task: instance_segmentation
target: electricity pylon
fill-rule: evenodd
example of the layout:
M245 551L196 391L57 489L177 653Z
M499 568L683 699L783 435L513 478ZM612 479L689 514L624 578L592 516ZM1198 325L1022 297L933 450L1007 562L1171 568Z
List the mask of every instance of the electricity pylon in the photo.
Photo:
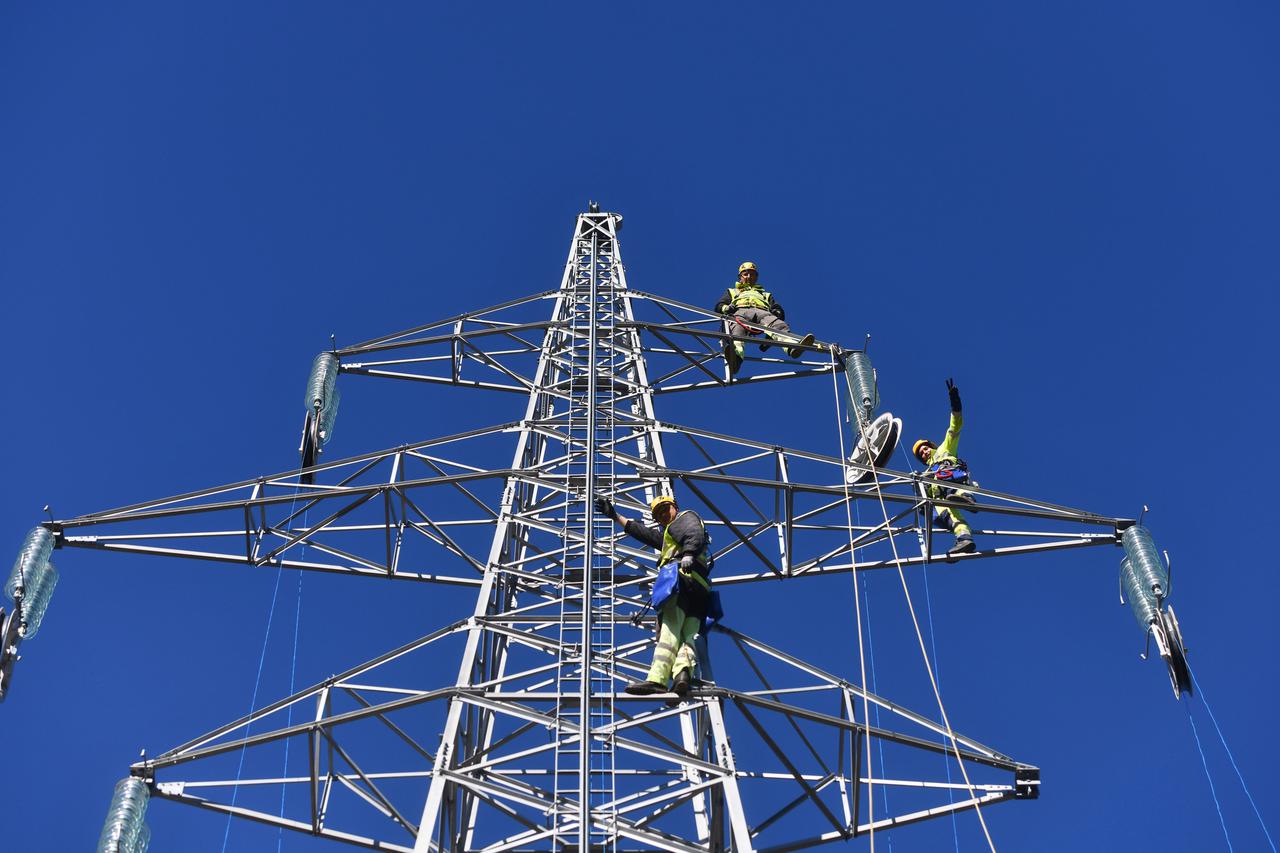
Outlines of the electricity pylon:
M622 217L594 209L577 217L561 288L332 351L341 373L523 395L524 415L515 421L146 503L47 523L60 547L155 555L473 589L476 605L426 635L131 767L153 796L368 848L400 851L795 850L1038 794L1039 771L903 706L726 625L711 627L714 661L702 637L699 684L682 704L622 693L624 683L645 674L654 645L652 616L642 619L654 558L591 510L596 495L609 495L624 514L643 516L653 495L671 491L704 518L713 537L719 588L768 595L763 585L932 562L932 510L949 502L926 496L917 474L852 466L849 460L661 421L654 401L667 393L813 377L841 380L848 350L820 343L793 359L775 350L738 378L729 377L720 354L726 335L722 318L682 302L628 288L617 236ZM979 510L997 526L978 530L985 549L958 562L1118 543L1128 521L973 487ZM305 756L305 773L260 773L252 756L283 741ZM452 684L423 685L432 660L458 664ZM850 500L884 512L881 523L850 524ZM874 772L872 751L892 754L895 778ZM303 450L314 460L318 434L309 415ZM963 764L964 781L952 781L941 755ZM246 755L248 773L230 771Z

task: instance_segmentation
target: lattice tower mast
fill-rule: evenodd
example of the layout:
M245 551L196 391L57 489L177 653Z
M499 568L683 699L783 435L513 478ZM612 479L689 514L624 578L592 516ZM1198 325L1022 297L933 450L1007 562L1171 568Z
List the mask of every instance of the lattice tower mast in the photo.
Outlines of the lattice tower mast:
M556 679L553 817L555 847L600 848L614 836L616 816L608 809L614 797L614 699L620 676L614 659L615 625L636 602L616 595L614 570L617 559L612 523L592 511L596 494L638 493L646 504L658 482L638 480L633 463L621 479L619 457L624 452L652 470L666 467L640 340L629 298L616 233L621 218L604 212L580 215L545 345L539 362L512 468L541 471L538 484L512 480L506 487L485 583L480 593L457 685L461 690L500 681L506 662L506 642L499 636L489 656L480 653L488 626L503 624L514 629L528 624L528 610L518 606L516 568L529 561L528 531L549 523L562 529L561 573L557 600L541 604L559 605ZM451 753L465 766L476 750L463 735L464 699L452 700L436 768L442 772ZM420 826L435 825L449 777L440 771L432 781ZM493 716L480 720L478 744L490 745ZM462 807L469 833L474 829L475 803ZM430 849L421 834L415 850ZM542 553L541 558L556 561L558 555Z

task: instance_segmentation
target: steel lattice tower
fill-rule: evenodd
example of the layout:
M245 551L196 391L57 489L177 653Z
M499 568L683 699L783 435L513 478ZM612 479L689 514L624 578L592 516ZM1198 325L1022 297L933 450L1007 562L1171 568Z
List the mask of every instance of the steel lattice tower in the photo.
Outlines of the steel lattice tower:
M620 215L593 210L577 217L561 288L333 351L344 373L525 395L520 420L147 503L48 523L59 546L322 572L474 590L474 610L412 642L291 695L130 768L159 797L372 849L406 851L795 850L1038 793L1039 771L958 733L953 748L943 725L725 625L713 627L714 662L702 640L702 685L680 706L622 693L623 684L645 673L654 645L652 616L635 626L654 574L652 556L591 510L595 496L606 493L629 515L641 514L658 490L673 490L705 519L714 538L719 588L736 589L895 566L883 547L892 539L914 549L900 564L930 563L932 500L920 493L918 475L886 470L847 486L847 460L661 421L654 400L664 393L841 374L847 350L819 344L797 359L761 356L765 371L731 381L720 357L722 318L681 302L628 288L619 250ZM959 561L1117 543L1129 521L975 488L988 528L978 531L989 548ZM285 741L306 757L306 773L229 775L228 760ZM458 661L453 684L423 685L421 658ZM888 506L883 523L848 525L846 499ZM872 743L911 773L892 780L872 773ZM972 785L942 779L948 753L962 758ZM294 793L282 814L275 808L281 784ZM879 787L894 788L894 809L881 806ZM490 467L505 444L509 467ZM894 724L869 725L872 711Z

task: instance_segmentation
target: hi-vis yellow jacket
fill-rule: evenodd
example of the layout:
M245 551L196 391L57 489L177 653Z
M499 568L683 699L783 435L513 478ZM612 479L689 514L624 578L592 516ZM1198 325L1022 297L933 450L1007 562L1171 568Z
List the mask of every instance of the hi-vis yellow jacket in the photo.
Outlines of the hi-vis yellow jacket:
M727 289L715 306L715 312L722 314L727 314L738 308L754 308L767 311L780 319L785 319L785 313L783 309L770 292L764 290L758 286L750 287L741 287L735 284Z

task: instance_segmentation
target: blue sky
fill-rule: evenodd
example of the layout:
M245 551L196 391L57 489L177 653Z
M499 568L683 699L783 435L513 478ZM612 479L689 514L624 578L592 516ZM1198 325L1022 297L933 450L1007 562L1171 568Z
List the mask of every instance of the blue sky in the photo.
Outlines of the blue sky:
M643 10L577 5L227 4L8 4L0 15L0 314L9 319L0 539L15 551L47 502L61 518L291 467L307 367L334 333L340 345L558 285L573 219L591 197L626 216L622 247L631 286L709 305L749 256L798 327L852 345L870 333L885 406L904 418L909 439L945 428L947 376L963 388L968 422L961 448L984 485L1122 517L1140 511L1175 562L1174 600L1199 678L1269 827L1280 817L1274 766L1275 500L1266 464L1276 422L1273 341L1280 191L1277 12L1270 4L968 4L654 5ZM1044 796L987 812L997 847L1012 850L1213 850L1226 846L1183 703L1174 703L1159 664L1137 660L1142 634L1116 598L1117 551L1095 550L929 570L942 693L956 728L1043 769ZM84 850L96 837L112 786L143 747L155 753L246 711L277 577L271 572L60 551L61 586L0 713L9 736L0 790L13 850ZM304 576L296 683L310 683L463 614L467 596ZM519 417L518 399L347 381L333 452L342 456ZM816 382L663 399L662 417L821 452L837 452L829 387ZM734 594L736 626L849 673L856 671L848 577L776 595ZM894 576L868 579L881 692L928 711L927 689ZM1235 850L1269 849L1198 702L1190 703ZM157 803L151 819L157 849L220 850L223 821ZM282 576L260 696L288 692L297 575ZM895 834L896 851L952 849L952 827L944 821ZM236 825L227 850L276 849L275 832ZM957 821L960 848L983 849L971 814ZM283 849L324 847L290 835Z

